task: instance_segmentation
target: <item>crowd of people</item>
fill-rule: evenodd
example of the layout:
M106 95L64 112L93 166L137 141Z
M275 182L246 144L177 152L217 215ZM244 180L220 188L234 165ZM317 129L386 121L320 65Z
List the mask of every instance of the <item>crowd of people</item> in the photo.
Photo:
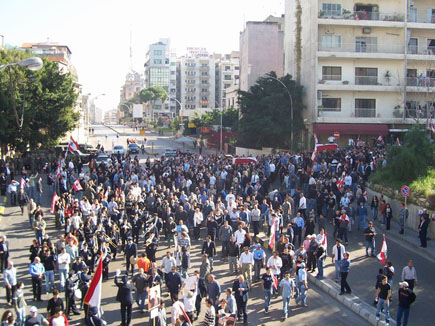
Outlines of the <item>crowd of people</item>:
M120 254L125 261L125 272L116 269L115 283L119 290L116 299L121 305L121 326L131 325L133 303L137 303L140 312L149 312L150 325L167 325L164 292L168 293L171 301L170 318L172 325L189 326L196 322L204 308L205 316L199 321L203 326L234 325L238 320L248 323L249 297L253 287L260 286L264 294L264 313L268 315L272 296L282 296L282 320L289 317L291 303L308 307L308 273L314 273L318 279L324 278L323 268L327 255L331 256L336 269L335 278L341 285L342 296L352 292L347 280L351 264L350 253L346 251L348 233L356 226L364 238L367 256L374 256L376 232L372 222L379 218L388 230L393 213L390 205L381 197L368 202L366 182L377 166L387 164L383 149L362 146L345 150L319 152L314 162L308 153L297 154L281 153L258 157L250 163L234 165L230 159L220 155L199 155L179 152L175 158L163 158L140 164L137 156L111 155L109 161L98 163L92 158L87 168L61 157L48 163L40 171L28 172L24 167L19 174L21 182L15 181L8 166L2 167L2 177L6 183L11 205L27 207L29 226L36 234L30 247L29 270L34 301L42 301L42 292L53 296L47 303L46 319L32 305L26 318L26 301L23 296L23 280L18 280L13 262L8 257L8 243L4 235L0 244L0 261L6 285L7 302L15 308L15 315L8 309L1 321L7 325L16 318L18 325L67 325L72 314L79 315L84 308L86 325L103 325L101 311L83 302L97 262L103 260L103 279L110 279L110 263ZM388 307L392 294L394 269L389 261L382 270L376 287L377 317L383 311L389 323ZM418 279L412 261L403 275L399 297L400 314L408 318L412 289ZM59 235L52 239L47 232L46 212L41 206L41 195L47 188ZM232 285L224 290L214 270L217 263L227 264L235 279ZM325 230L328 223L333 224L336 244L328 249ZM192 268L191 250L196 246L201 249L201 261L197 268ZM157 258L157 249L168 247L162 259ZM42 186L41 173L46 176L46 185ZM406 220L407 212L404 207L400 214ZM64 292L65 300L61 299L60 292Z

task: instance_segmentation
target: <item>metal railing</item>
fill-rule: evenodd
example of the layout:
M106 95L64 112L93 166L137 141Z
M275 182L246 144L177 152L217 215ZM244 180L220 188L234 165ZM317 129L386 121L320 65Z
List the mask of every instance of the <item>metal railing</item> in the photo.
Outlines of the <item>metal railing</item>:
M399 44L368 44L357 42L359 43L351 43L331 44L327 44L323 42L318 42L318 51L335 52L345 52L368 53L383 53L404 54L404 46Z
M422 10L419 10L417 16L418 17L414 16L414 14L410 12L408 16L408 22L413 23L427 23L434 24L435 22L435 16L433 15L430 17L429 18L425 11L424 13Z
M435 55L435 46L422 46L408 45L408 54L430 55Z
M342 79L342 75L322 75L322 77L321 82L330 81L341 81Z
M355 84L358 85L378 85L378 77L376 76L355 76Z
M435 78L421 76L419 77L407 77L406 80L406 84L407 86L424 87L435 87Z
M355 108L355 117L358 118L372 118L376 117L376 108Z
M334 10L328 11L324 11L320 10L318 17L326 19L332 19L359 20L370 20L377 21L400 22L404 22L404 15L395 13L381 13L377 12L355 11L352 12L345 10L341 12Z

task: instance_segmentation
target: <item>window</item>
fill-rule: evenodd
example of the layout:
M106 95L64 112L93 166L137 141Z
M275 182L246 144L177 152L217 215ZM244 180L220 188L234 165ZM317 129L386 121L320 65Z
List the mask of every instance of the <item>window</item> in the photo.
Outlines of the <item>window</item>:
M232 80L232 76L230 75L224 75L224 80Z
M340 16L341 14L341 4L323 3L322 6L322 11L325 16Z
M416 86L418 85L417 70L418 69L407 69L407 76L406 81L407 86Z
M231 69L231 67L229 66L225 66L225 71L230 71Z
M160 59L154 59L154 64L162 64L162 60Z
M322 68L322 79L325 80L336 80L340 81L342 78L342 67L324 66Z
M208 76L208 72L202 72L202 74L201 72L202 76Z
M376 99L355 99L355 117L358 118L372 118L376 117Z
M162 50L154 50L154 55L162 55Z
M205 101L209 100L208 99L208 97L206 96L202 96L202 100Z
M418 54L418 38L410 38L408 44L408 50L409 54Z
M356 67L355 70L355 84L358 85L377 85L378 83L378 69L376 68L364 68Z
M341 48L341 36L339 35L323 35L322 38L321 44L322 48Z
M208 84L208 80L202 80L201 83L204 84Z
M323 111L338 112L342 111L341 110L341 98L322 98L322 101Z
M429 8L428 11L428 23L435 23L435 9Z
M415 7L410 7L409 10L409 22L417 22L417 8Z
M356 49L354 50L357 52L368 52L370 53L377 52L377 38L375 37L356 37L355 44Z

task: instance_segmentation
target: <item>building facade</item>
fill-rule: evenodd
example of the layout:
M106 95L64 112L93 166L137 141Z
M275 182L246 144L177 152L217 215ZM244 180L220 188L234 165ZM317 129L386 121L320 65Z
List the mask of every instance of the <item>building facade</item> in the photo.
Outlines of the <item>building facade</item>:
M250 21L246 23L246 27L240 34L240 90L247 91L255 83L258 78L274 70L279 78L283 75L284 65L284 53L283 49L284 31L284 17L276 17L270 16L264 21Z
M179 83L180 87L179 98L181 105L180 117L185 118L191 118L195 117L195 113L201 114L212 109L217 107L215 92L215 57L207 53L205 49L201 48L189 48L186 56L179 58Z
M149 118L155 119L159 117L173 118L177 112L177 104L174 98L176 98L176 55L170 50L170 39L164 38L155 43L150 45L146 56L144 77L145 75L145 87L159 86L166 90L168 94L168 100L162 103L160 100L153 104L153 108L150 108L151 105L147 105L146 115Z
M285 72L297 77L305 89L305 98L307 129L305 140L314 132L323 140L335 133L341 135L340 141L346 144L349 137L368 140L379 136L395 138L399 136L418 120L427 119L435 103L435 0L380 0L356 2L352 0L318 0L312 1L286 0L285 43Z
M232 51L231 53L223 56L216 60L216 104L221 108L225 108L229 107L227 101L227 90L232 87L239 87L239 75L240 69L239 62L240 56L239 51Z

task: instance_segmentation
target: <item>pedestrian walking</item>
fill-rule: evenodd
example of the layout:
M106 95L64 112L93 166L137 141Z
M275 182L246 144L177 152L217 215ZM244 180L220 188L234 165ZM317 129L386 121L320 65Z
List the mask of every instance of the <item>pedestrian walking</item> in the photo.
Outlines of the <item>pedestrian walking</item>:
M351 289L347 281L347 279L350 269L350 264L349 253L345 252L343 256L344 256L342 260L340 262L340 268L341 286L341 290L339 294L341 295L346 294L344 293L351 294L352 293Z
M43 265L40 261L40 257L35 257L33 263L30 264L29 269L30 274L32 279L33 299L33 301L42 301L41 298L42 281L44 276L45 270L44 266Z
M75 292L76 288L75 275L73 271L69 271L65 286L65 298L66 306L65 313L68 320L71 320L70 314L71 310L74 315L80 315L80 313L77 308L75 300Z
M216 254L216 248L215 243L216 242L212 241L211 236L207 235L206 240L203 244L201 253L206 255L207 253L210 264L210 269L212 273L213 270L213 265L214 257Z
M260 244L256 244L255 248L253 252L254 258L254 282L259 280L261 271L261 268L265 265L266 255L265 251L262 248Z
M243 275L239 275L238 280L234 281L232 289L233 289L234 295L236 299L237 311L237 316L239 320L243 314L243 323L246 325L248 322L247 304L248 304L250 286L248 282L244 279Z
M132 292L135 291L135 287L128 282L128 277L123 275L121 283L119 280L119 276L121 271L117 269L115 279L115 284L118 288L116 299L121 305L121 317L122 319L121 326L129 326L131 321L132 309L133 301L134 303Z
M9 260L8 265L9 266L5 269L3 273L6 290L6 300L8 304L8 305L12 305L13 301L12 301L15 294L15 292L17 288L17 272L13 262Z
M140 268L138 273L133 276L132 281L132 282L136 289L136 296L135 300L142 314L144 312L144 308L147 295L147 291L148 281L147 276L144 272L143 268Z
M273 281L273 277L271 273L271 268L267 265L265 273L261 276L262 282L262 287L264 294L264 298L265 302L264 309L265 314L269 314L269 307L272 293Z
M24 283L20 280L17 284L13 299L12 298L14 308L15 308L16 313L17 317L17 326L24 326L25 324L26 312L26 307L27 305L24 296Z
M301 263L300 266L299 270L297 274L298 282L298 296L296 299L296 303L298 304L301 302L302 307L307 307L307 293L308 289L307 278L307 273L305 269L305 263Z
M369 257L368 249L370 248L371 250L371 254L370 252L371 257L375 257L375 240L376 232L372 221L370 221L364 231L365 241L366 253L366 257Z
M290 305L291 298L294 297L295 288L295 284L293 280L290 277L290 272L286 271L284 275L284 277L281 281L279 285L280 289L280 292L282 296L283 304L283 321L288 318L288 314Z
M249 251L249 247L245 246L243 249L243 252L240 256L239 260L239 264L240 270L243 275L244 279L249 283L250 287L252 283L251 275L252 273L252 268L254 264L254 258L253 254ZM281 265L282 267L282 262Z
M2 273L4 269L6 269L8 265L9 253L9 241L8 243L7 238L4 234L0 239L0 273Z
M332 255L331 257L332 263L335 263L335 277L337 282L341 281L340 280L340 261L344 258L345 248L342 244L341 246L341 241L342 240L338 239L336 241L336 245L333 246L332 251Z
M409 283L405 281L399 283L400 288L398 292L398 302L399 300L397 315L396 320L397 326L402 326L402 315L403 317L403 326L408 326L408 320L410 311L410 307L412 303L416 300L416 296L414 292L409 287Z
M389 308L391 293L391 288L388 282L387 276L384 275L384 276L381 283L378 288L376 292L375 301L377 301L376 320L379 321L380 319L380 314L382 309L384 310L385 316L386 326L388 326L390 317L389 312Z
M278 279L279 278L281 273L282 261L281 257L278 256L278 252L276 251L274 251L272 256L268 259L267 264L267 268L268 266L271 270L271 272L276 279ZM277 288L273 288L273 294L277 295L278 294L278 290Z
M238 274L238 261L240 254L240 250L239 246L235 240L236 239L233 235L230 239L228 246L228 259L229 269L231 274Z
M400 230L399 232L400 234L404 234L404 231L407 220L409 216L409 212L407 207L405 207L405 203L403 202L401 202L401 209L399 213Z
M429 224L429 220L427 219L422 215L420 218L420 221L418 229L419 232L419 236L421 244L420 247L425 248L427 247L427 233Z
M386 222L386 230L390 230L390 227L391 221L393 218L393 211L389 202L388 204L387 202L385 210Z
M415 286L416 284L417 286L417 273L412 260L409 260L407 266L406 266L402 269L401 280L403 282L407 282L409 289L413 290Z

